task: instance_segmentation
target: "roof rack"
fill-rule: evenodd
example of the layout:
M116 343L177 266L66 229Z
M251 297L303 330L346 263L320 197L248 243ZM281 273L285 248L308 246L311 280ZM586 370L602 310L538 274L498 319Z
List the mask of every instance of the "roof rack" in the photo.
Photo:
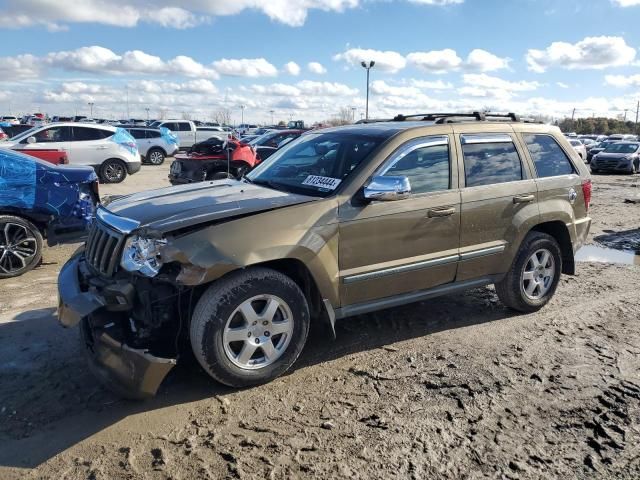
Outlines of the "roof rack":
M432 121L439 124L448 123L452 123L471 120L478 121L490 121L493 119L502 119L509 120L513 122L534 123L541 123L530 119L523 119L518 115L512 112L505 114L475 111L471 113L432 113L405 115L400 114L393 118L393 121L404 121L412 119L420 121Z

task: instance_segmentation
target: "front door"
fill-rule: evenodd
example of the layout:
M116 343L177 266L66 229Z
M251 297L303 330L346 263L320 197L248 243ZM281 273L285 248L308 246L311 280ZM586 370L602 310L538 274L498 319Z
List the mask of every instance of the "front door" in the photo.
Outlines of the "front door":
M454 157L450 148L450 136L424 136L406 143L397 149L382 165L375 175L407 177L411 184L412 194L406 199L391 201L374 201L358 205L348 202L340 207L339 258L342 306L364 303L371 300L426 289L453 281L456 275L460 222L460 194L457 184L457 171L452 166Z
M27 138L21 141L18 149L33 150L51 149L56 150L67 150L71 139L71 127L65 126L52 126L38 131L32 135L36 141L35 143L28 143Z

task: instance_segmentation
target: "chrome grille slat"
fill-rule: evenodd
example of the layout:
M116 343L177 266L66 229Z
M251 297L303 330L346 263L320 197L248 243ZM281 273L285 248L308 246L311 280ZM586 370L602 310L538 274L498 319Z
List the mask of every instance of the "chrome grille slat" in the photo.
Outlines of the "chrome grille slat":
M85 255L88 264L103 276L112 276L117 270L125 238L124 234L117 231L97 219L96 219L93 224L89 233L86 244Z

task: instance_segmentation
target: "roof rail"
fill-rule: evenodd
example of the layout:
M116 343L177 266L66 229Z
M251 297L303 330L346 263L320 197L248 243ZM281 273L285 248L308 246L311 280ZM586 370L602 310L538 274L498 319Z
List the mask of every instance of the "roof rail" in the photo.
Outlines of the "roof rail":
M512 112L505 114L475 111L471 113L431 113L404 115L400 114L393 118L393 121L404 121L412 119L420 121L432 121L436 123L453 123L457 121L475 120L476 121L491 121L491 119L508 119L513 122L534 123L540 123L529 119L523 119L518 115Z

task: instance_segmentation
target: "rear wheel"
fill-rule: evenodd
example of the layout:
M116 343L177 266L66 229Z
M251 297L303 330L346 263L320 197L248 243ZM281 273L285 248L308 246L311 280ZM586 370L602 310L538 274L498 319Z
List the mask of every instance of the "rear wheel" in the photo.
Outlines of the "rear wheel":
M550 235L540 232L530 232L525 238L517 254L511 269L506 275L503 280L495 284L497 294L503 304L515 310L527 313L537 311L549 302L553 296L557 287L562 269L562 260L560 248L556 240Z
M126 178L127 174L126 166L124 162L118 159L107 159L102 165L100 169L100 177L103 183L120 183Z
M15 277L23 274L32 269L39 264L42 254L43 239L39 230L30 222L20 217L0 215L0 278L6 278Z
M288 277L274 270L263 268L254 268L233 273L214 283L203 295L195 308L190 327L190 338L194 354L203 368L215 379L224 384L234 387L245 387L268 382L288 370L301 353L307 338L310 321L307 301L297 284Z
M149 164L156 165L162 165L164 162L166 157L165 152L158 148L152 148L147 154L147 160Z

